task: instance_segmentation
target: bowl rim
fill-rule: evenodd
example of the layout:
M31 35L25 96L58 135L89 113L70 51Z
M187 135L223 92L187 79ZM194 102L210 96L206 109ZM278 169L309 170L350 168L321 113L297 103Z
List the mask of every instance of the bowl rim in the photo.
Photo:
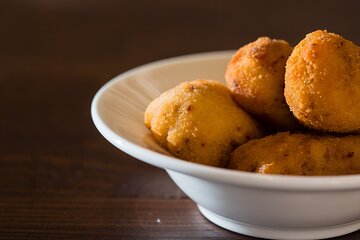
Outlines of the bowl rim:
M270 174L261 174L208 166L183 160L170 156L165 155L143 147L132 142L119 134L114 132L102 119L99 112L99 103L101 96L113 86L118 83L124 81L134 74L139 72L146 71L177 64L187 62L231 57L235 50L226 50L224 51L219 51L191 54L174 57L156 61L142 65L127 71L115 77L106 83L98 90L93 99L91 105L91 114L94 124L103 137L122 151L142 161L161 168L178 172L195 177L206 179L211 181L246 187L253 187L272 190L279 189L290 191L320 191L360 189L360 174L350 175L324 176L298 176Z

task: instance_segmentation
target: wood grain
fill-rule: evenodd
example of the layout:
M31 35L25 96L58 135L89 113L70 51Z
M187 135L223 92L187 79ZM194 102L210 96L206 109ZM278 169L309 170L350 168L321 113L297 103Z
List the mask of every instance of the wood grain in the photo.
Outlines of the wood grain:
M253 239L226 231L205 220L197 210L195 204L184 195L163 171L140 162L117 150L104 140L96 130L91 120L89 110L92 97L100 86L118 74L141 64L168 57L191 53L236 48L263 35L286 39L295 45L306 33L319 28L337 32L359 44L360 36L357 25L360 21L358 1L219 1L167 1L163 0L141 1L30 0L0 1L0 213L0 239L7 239ZM360 239L360 231L338 239Z
M35 201L32 199L18 199L5 205L1 204L2 217L9 219L1 225L7 230L3 231L0 238L7 239L21 237L29 239L77 239L81 238L92 239L134 239L182 239L186 238L197 239L205 238L218 239L222 239L225 237L229 239L234 239L238 236L229 232L225 232L211 224L202 217L194 205L189 199L181 198L177 199L141 198L90 198L80 199L82 198L68 199L48 198Z

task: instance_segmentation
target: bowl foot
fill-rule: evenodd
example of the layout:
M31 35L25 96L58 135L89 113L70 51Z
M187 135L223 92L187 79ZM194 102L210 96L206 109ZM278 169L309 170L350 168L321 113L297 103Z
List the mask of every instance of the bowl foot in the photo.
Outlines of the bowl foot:
M200 212L210 221L221 227L234 232L255 237L270 239L285 239L289 240L296 239L300 239L304 240L309 239L322 239L344 235L358 230L360 229L360 221L357 221L342 225L334 226L333 227L305 229L301 228L297 229L284 229L272 228L261 226L253 225L232 220L221 216L208 210L202 206L198 205Z

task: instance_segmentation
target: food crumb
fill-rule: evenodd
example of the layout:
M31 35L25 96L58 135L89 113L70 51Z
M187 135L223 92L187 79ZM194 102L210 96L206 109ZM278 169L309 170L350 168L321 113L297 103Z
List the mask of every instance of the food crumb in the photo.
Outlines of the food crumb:
M156 223L161 224L161 222L160 218L157 218Z

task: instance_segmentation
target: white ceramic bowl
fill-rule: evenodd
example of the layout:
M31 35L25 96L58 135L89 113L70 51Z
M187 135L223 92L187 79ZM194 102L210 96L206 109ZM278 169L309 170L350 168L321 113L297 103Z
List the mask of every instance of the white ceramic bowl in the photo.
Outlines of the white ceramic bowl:
M337 236L352 232L360 229L360 175L347 176L311 177L271 175L264 175L212 167L184 161L171 156L156 143L143 123L143 113L149 103L163 92L182 82L199 78L224 80L224 74L226 66L233 52L225 51L209 53L197 54L173 58L156 62L139 67L120 75L102 87L94 97L91 108L92 117L97 128L106 139L121 150L138 159L166 170L175 183L197 204L202 214L211 221L224 228L236 232L257 237L283 239L319 239Z

